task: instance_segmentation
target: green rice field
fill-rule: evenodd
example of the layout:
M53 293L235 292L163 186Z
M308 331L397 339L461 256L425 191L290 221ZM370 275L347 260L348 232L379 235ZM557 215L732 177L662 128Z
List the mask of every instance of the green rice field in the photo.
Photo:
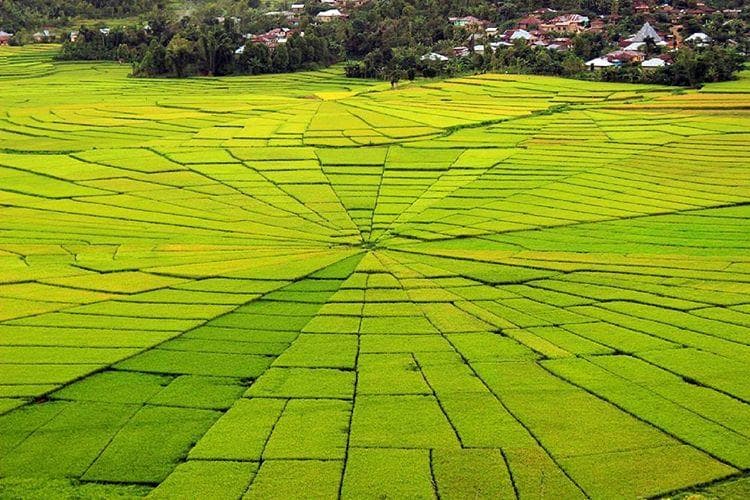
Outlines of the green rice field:
M125 64L52 62L53 48L0 48L0 498L443 498L597 499L684 496L693 490L713 499L750 496L750 76L699 91L499 74L403 84L393 91L388 83L346 79L341 68L285 75L181 80L132 79Z

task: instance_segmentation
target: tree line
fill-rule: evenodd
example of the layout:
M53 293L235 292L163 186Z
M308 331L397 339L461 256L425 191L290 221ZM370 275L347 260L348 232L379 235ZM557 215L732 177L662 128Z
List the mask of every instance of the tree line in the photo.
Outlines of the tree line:
M36 30L44 26L60 26L65 25L75 18L99 19L135 16L147 13L154 9L163 9L162 5L154 5L154 1L146 0L1 0L0 5L0 29L14 33L25 30Z
M184 77L194 75L219 76L237 74L252 74L281 73L327 66L336 61L336 55L332 53L326 40L312 31L303 36L297 33L291 34L286 41L273 48L247 40L238 31L231 20L197 23L187 21L171 24L160 18L149 23L148 29L134 28L124 28L114 29L105 34L99 30L81 27L75 41L68 40L63 45L58 58L62 60L115 60L132 64L134 76L149 77L163 76Z
M448 77L471 73L498 72L518 74L533 74L612 82L659 84L677 86L698 87L705 83L732 80L744 66L746 58L733 49L719 46L695 47L685 47L677 52L671 64L656 68L642 68L639 63L630 63L594 70L585 65L585 59L577 52L590 50L588 45L582 45L580 50L558 51L531 47L521 42L515 42L512 46L493 49L487 45L482 53L476 52L468 56L442 61L423 60L417 55L421 52L408 49L396 50L386 48L371 52L362 61L350 62L346 67L347 76L357 78L377 78L389 80L394 83L404 79L413 80L417 77Z
M687 48L675 54L673 64L662 68L643 69L638 64L625 64L592 72L583 63L617 47L620 39L638 29L647 18L632 12L632 0L373 0L351 11L348 19L327 23L315 24L313 16L320 7L317 2L308 2L296 29L306 35L291 35L286 42L274 47L250 42L241 35L248 32L261 33L275 27L292 27L283 16L270 16L264 11L241 2L219 0L205 3L189 17L173 22L163 16L153 16L145 30L140 27L114 29L107 34L94 29L81 28L77 41L63 44L61 59L108 59L131 63L135 76L174 76L278 73L325 66L347 60L346 72L349 77L391 79L449 76L474 72L494 71L551 75L611 81L660 83L691 86L731 78L743 65L743 52L750 52L746 18L725 19L720 12L700 19L686 18L686 33L703 30L717 42L708 47ZM471 15L494 23L500 32L514 26L518 15L542 6L594 15L619 12L619 20L600 33L569 34L572 46L565 52L532 47L520 42L493 50L480 28L455 26L448 21L449 17ZM466 46L470 54L445 61L434 61L422 56L431 52L451 54L456 46ZM708 0L718 6L735 7L737 0ZM662 49L652 44L647 46L649 58L658 55Z

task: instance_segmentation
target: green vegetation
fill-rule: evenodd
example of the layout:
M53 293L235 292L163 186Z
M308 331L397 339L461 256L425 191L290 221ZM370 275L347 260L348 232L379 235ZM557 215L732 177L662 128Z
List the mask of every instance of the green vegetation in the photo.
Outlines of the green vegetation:
M488 72L552 75L590 80L698 87L706 83L733 80L745 63L750 47L747 11L738 0L708 0L704 3L676 2L658 5L613 1L592 2L576 0L553 2L502 0L382 1L330 4L313 1L296 3L294 10L287 4L262 5L256 1L234 3L219 0L202 2L178 16L176 12L158 10L141 17L147 21L127 24L113 23L114 28L82 25L65 39L58 57L64 60L112 60L132 64L134 77L184 77L192 75L254 75L316 69L346 61L346 75L355 78L380 78L396 86L402 79L445 77ZM652 34L629 50L626 41L647 22L653 23L668 41L650 27ZM564 21L556 23L558 14L580 17L573 28ZM320 19L315 14L335 6L336 19ZM597 70L594 63L600 55L609 59ZM696 33L708 42L697 42L689 37ZM14 43L22 43L22 36L9 39ZM656 60L643 67L643 60Z
M0 497L59 497L376 498L521 498L744 497L750 468L750 213L750 79L680 91L653 85L574 81L552 77L492 74L405 84L395 90L382 81L346 78L342 67L283 75L234 78L133 79L124 64L52 61L56 47L0 47L0 282Z

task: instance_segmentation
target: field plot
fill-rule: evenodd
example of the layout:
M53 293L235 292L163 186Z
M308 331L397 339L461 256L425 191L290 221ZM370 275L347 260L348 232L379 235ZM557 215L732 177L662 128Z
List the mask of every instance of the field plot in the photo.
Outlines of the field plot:
M486 75L402 86L345 79L337 68L309 73L228 79L144 80L127 78L128 68L113 64L54 63L44 49L0 49L0 497L311 498L653 498L698 488L718 496L747 495L750 450L750 78L693 91L512 75Z

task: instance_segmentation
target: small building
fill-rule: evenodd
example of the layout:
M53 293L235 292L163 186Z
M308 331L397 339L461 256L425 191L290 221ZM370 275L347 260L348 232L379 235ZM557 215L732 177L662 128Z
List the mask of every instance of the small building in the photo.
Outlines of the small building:
M594 59L593 59L586 62L585 65L592 70L610 67L614 65L608 58L604 57L599 57Z
M667 64L665 60L657 57L646 60L641 63L641 67L648 69L652 69L656 68L665 67Z
M631 42L626 45L622 47L622 50L627 51L639 51L647 44L644 42Z
M460 47L453 47L453 53L455 57L462 57L467 56L470 54L470 50L468 47L462 46L458 46Z
M489 21L482 20L477 18L473 16L467 16L463 17L450 17L449 20L454 27L461 27L469 29L484 29L490 24Z
M0 30L0 46L6 46L10 44L10 42L14 35L10 33Z
M635 63L639 63L643 62L645 58L645 54L637 51L631 51L619 50L610 53L606 56L609 61L615 64Z
M331 9L324 11L320 12L316 15L316 19L321 22L330 22L338 19L342 19L347 17L347 15L342 13L339 9Z
M543 23L542 19L535 16L528 16L518 21L517 28L525 30L529 30L534 29L538 27Z
M514 45L510 43L505 41L498 41L496 42L492 42L490 43L490 47L494 50L496 50L500 48L512 47Z
M449 60L449 58L441 54L435 52L431 52L429 53L424 55L420 57L421 62L422 61L429 61L444 62Z
M535 39L534 35L527 31L522 29L519 29L512 32L512 33L508 38L510 41L521 40L531 41Z
M49 43L55 41L55 37L56 37L55 33L48 29L44 29L41 31L37 32L32 35L32 39L37 43Z
M297 33L301 36L305 34L295 29L283 28L275 28L263 34L256 35L248 34L243 36L244 38L249 40L254 43L259 43L264 45L271 49L287 42L289 37ZM238 53L245 52L243 47L243 51Z
M561 15L539 25L539 30L543 32L559 32L578 33L584 31L587 27L589 21L588 17L577 14L568 14L564 15Z
M692 34L683 40L684 42L692 44L699 47L707 46L712 40L709 36L702 32L698 32Z
M650 24L651 23L646 22L640 29L637 33L630 37L625 40L628 42L644 42L649 38L653 40L657 45L667 45L663 38Z
M550 50L563 51L570 49L572 46L572 39L565 37L563 38L555 38L548 44L546 48Z

